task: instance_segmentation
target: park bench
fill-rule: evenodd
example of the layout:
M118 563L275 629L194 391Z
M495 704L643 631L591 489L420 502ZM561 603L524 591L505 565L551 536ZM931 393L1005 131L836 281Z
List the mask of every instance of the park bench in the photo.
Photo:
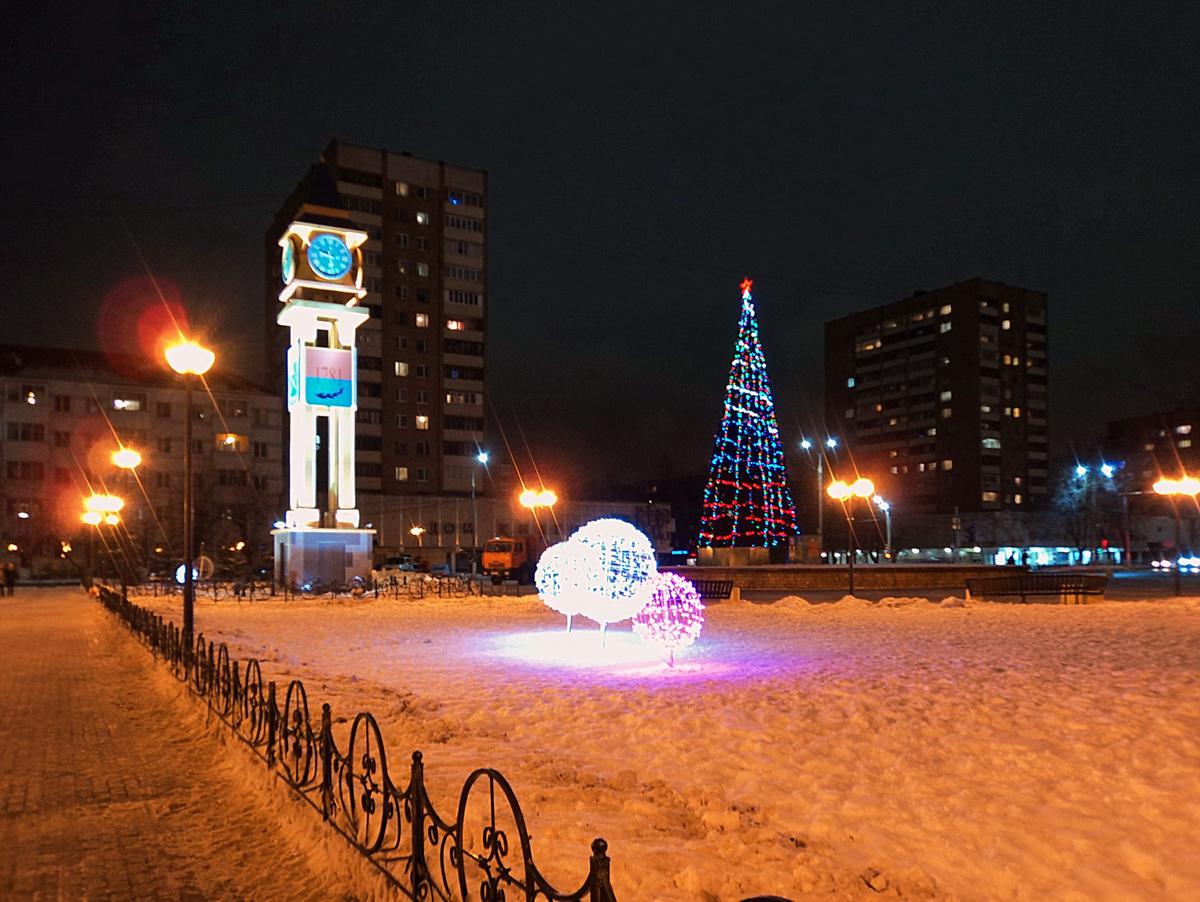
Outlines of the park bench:
M690 580L701 599L728 599L734 591L734 580L700 579L692 579Z
M978 599L1001 601L1019 598L1022 603L1028 603L1030 599L1053 599L1058 603L1076 604L1085 603L1087 596L1103 596L1108 578L1106 574L1056 573L1019 573L997 577L967 578L967 588L970 595Z

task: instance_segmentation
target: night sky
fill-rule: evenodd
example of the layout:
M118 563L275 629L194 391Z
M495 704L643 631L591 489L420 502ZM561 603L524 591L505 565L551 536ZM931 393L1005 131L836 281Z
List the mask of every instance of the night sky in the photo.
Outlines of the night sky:
M486 168L490 175L491 400L517 442L516 421L546 468L577 480L701 474L707 466L733 347L742 275L752 275L780 420L789 444L819 407L822 322L838 315L979 275L1050 293L1052 438L1057 449L1094 437L1107 418L1200 401L1195 361L1200 291L1200 15L1195 4L831 4L798 16L792 4L513 4L351 4L299 2L248 15L245 4L26 4L6 17L3 40L3 318L0 341L120 348L120 285L149 271L178 292L225 357L252 378L262 373L263 236L274 210L331 137Z

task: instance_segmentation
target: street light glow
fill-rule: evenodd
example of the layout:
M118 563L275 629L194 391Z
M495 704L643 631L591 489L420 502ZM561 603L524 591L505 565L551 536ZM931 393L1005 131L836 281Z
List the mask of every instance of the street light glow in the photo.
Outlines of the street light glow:
M860 498L867 498L873 495L875 491L875 487L873 481L865 477L860 477L851 484L850 489L853 494Z
M1153 484L1154 492L1161 495L1185 495L1193 497L1200 493L1200 479L1186 475L1179 479L1174 479L1165 477L1160 479Z
M837 480L829 484L826 490L829 497L834 500L839 501L844 501L851 496L852 492L850 487L845 481Z
M111 513L116 513L123 509L125 501L117 496L105 494L93 494L84 500L84 507L88 512Z
M885 512L889 511L891 506L889 502L877 493L872 499L873 501L880 510Z
M1100 468L1102 474L1105 478L1109 478L1111 479L1115 471L1113 465L1107 463L1103 463Z
M812 447L812 442L806 438L801 440L800 445L801 448L806 451L810 450Z
M838 440L833 436L827 438L826 442L826 446L831 449L835 449L838 445Z
M82 522L88 525L97 526L103 521L103 515L98 511L93 511L89 510L82 514L81 518Z
M480 451L477 456L478 462L482 465L487 465L489 461L490 457L489 453L486 451Z
M1088 472L1088 468L1083 465L1077 465L1075 469L1075 473L1077 477L1081 477L1085 476Z
M170 367L176 372L182 375L202 375L209 371L215 361L215 353L196 342L189 340L183 340L168 346L165 350L166 359Z
M521 492L518 499L520 504L525 508L550 507L557 503L558 497L554 491L543 488L539 490L528 488Z
M142 461L142 457L138 451L132 448L122 447L112 454L111 459L112 463L119 468L123 469L132 470L139 466Z
M414 525L409 531L412 536L418 537L424 534L426 530L420 526Z

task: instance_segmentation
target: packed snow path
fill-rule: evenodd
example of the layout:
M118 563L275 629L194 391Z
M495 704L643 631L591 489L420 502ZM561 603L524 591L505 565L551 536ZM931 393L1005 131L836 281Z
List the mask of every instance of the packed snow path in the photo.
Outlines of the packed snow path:
M0 597L0 796L0 899L323 899L335 897L326 876L310 872L309 857L283 840L270 794L237 779L249 762L221 762L240 753L205 728L200 708L116 619L78 589L21 588L14 597ZM295 806L280 787L275 803Z
M201 603L196 620L208 638L229 642L235 657L258 656L268 679L303 678L312 704L330 701L338 718L369 709L380 719L393 767L402 767L412 748L425 752L427 782L439 808L451 810L462 780L475 766L495 766L510 778L525 810L539 865L560 886L581 878L588 841L599 835L610 841L614 888L621 902L732 902L760 892L797 899L1200 900L1200 614L1195 600L1077 606L907 603L877 606L855 600L813 606L799 599L711 606L701 639L670 669L617 627L602 650L596 629L583 622L567 637L562 619L530 597L490 599L233 601ZM178 620L179 600L144 600Z

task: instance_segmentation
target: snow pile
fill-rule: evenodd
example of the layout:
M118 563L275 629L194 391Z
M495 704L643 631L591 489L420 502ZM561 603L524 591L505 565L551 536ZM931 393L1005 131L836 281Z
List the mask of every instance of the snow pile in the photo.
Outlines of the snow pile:
M790 596L771 604L713 605L698 642L679 654L674 669L628 652L639 646L625 625L610 627L607 643L567 645L561 619L534 599L384 600L350 606L315 603L198 604L197 623L207 637L229 641L236 656L260 655L266 679L304 678L312 706L329 700L336 716L375 711L394 760L422 748L434 804L450 812L463 778L477 766L495 766L510 779L523 805L539 867L560 887L577 885L586 871L589 842L597 835L609 840L617 897L635 900L735 900L758 894L829 898L1200 899L1200 862L1193 849L1200 820L1200 618L1184 603L1117 603L1088 606L969 604L957 598L892 606L851 597L825 605ZM162 609L178 620L178 599L166 599Z

